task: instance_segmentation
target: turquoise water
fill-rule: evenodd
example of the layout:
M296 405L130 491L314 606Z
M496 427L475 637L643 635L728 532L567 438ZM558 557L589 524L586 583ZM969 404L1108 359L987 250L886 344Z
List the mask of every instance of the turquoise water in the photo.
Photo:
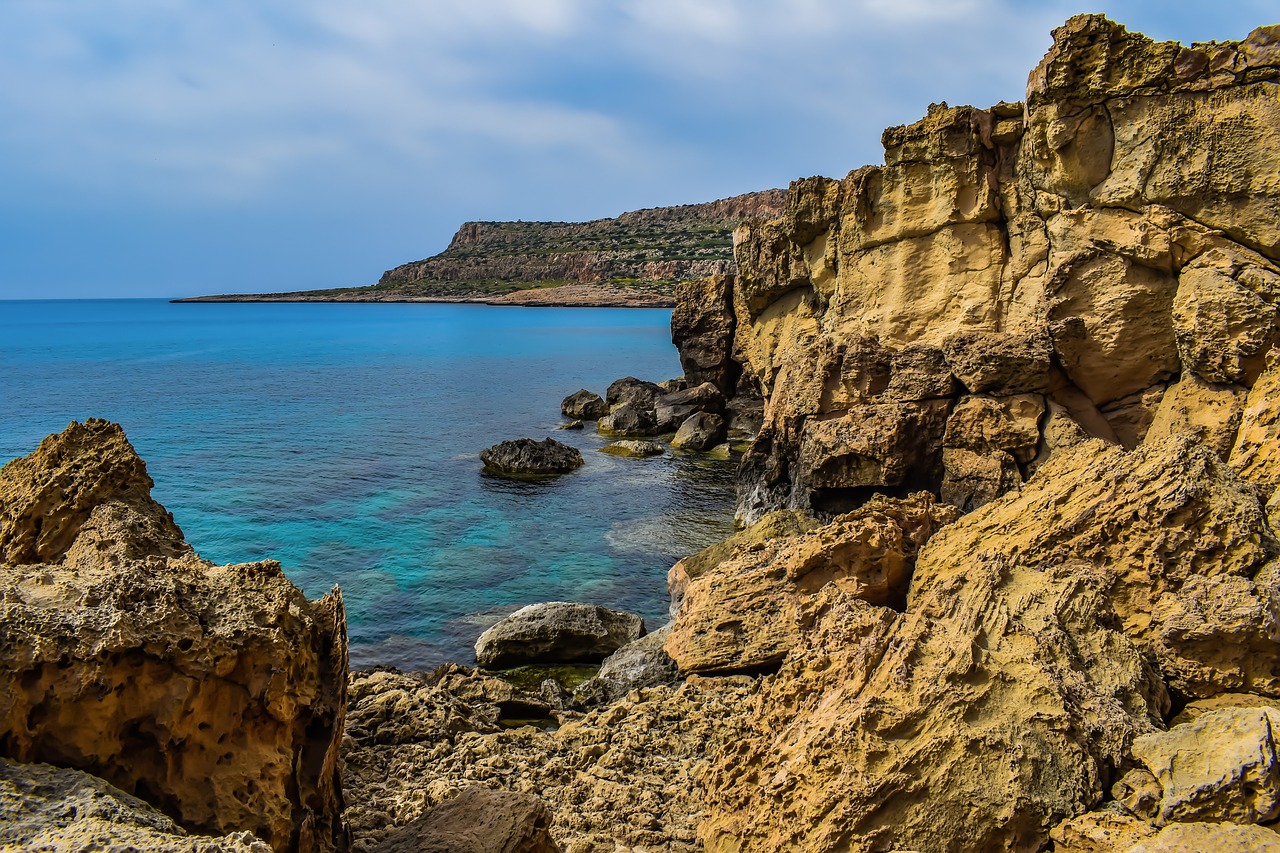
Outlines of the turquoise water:
M588 601L638 612L652 625L664 621L666 571L676 559L726 535L732 527L732 464L685 456L634 461L594 452L607 441L592 431L560 431L559 400L582 386L602 393L610 381L626 374L657 380L680 373L669 337L669 310L510 308L468 305L172 304L159 300L0 302L0 462L29 453L45 435L90 416L120 421L156 483L155 491L201 556L219 563L275 558L311 598L341 584L347 603L353 662L425 669L445 660L471 661L474 637L497 617L527 603L558 599ZM557 438L584 451L585 468L549 482L511 482L483 475L477 453L494 442L526 435Z

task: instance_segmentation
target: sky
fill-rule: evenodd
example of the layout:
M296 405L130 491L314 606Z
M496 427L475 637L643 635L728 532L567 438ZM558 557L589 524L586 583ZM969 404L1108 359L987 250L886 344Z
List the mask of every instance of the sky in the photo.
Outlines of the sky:
M589 220L641 208L707 201L882 162L881 130L921 118L931 101L983 106L1022 99L1028 74L1051 44L1051 30L1073 14L1094 10L1162 41L1238 40L1259 24L1280 22L1273 0L1062 3L1057 0L183 0L0 0L0 299L162 297L233 292L263 292L372 284L385 269L442 251L461 222L469 220Z

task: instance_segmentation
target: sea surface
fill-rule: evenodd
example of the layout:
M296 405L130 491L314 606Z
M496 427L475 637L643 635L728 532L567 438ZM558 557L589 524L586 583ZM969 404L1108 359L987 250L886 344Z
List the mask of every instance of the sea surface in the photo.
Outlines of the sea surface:
M91 416L119 421L155 479L154 497L170 510L199 555L218 563L273 559L313 598L340 584L347 606L353 665L385 664L420 670L447 660L470 662L475 637L496 619L527 603L554 600L586 601L641 613L652 628L666 621L665 573L672 563L731 532L733 463L679 455L637 461L596 452L608 441L592 430L559 431L561 398L583 387L602 394L611 380L628 375L657 381L680 374L666 310L499 307L445 304L173 304L160 300L0 302L0 463L31 452L43 437ZM545 482L515 482L484 475L477 453L492 443L521 436L554 438L580 448L587 463L579 471Z

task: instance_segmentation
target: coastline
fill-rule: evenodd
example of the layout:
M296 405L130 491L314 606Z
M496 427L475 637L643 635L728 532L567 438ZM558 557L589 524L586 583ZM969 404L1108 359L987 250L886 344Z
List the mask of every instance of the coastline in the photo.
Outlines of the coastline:
M550 288L531 288L497 296L481 294L448 296L428 296L412 295L402 291L375 292L372 288L347 291L307 291L259 294L224 294L170 299L169 303L329 303L362 304L429 303L456 304L479 304L499 306L530 307L661 308L673 308L676 303L674 296L630 289L588 284L569 284Z

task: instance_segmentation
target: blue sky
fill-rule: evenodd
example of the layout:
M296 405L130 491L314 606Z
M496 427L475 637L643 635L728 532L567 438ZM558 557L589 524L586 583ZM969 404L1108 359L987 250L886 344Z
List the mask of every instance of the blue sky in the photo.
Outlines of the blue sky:
M1019 0L448 0L1 0L0 5L0 298L152 297L372 284L385 268L441 252L459 223L473 219L592 219L638 208L710 200L881 161L882 127L916 120L933 100L983 105L1022 98L1027 75L1050 44L1050 30L1078 11L1100 11L1157 39L1234 40L1280 16L1268 2L1023 2Z

